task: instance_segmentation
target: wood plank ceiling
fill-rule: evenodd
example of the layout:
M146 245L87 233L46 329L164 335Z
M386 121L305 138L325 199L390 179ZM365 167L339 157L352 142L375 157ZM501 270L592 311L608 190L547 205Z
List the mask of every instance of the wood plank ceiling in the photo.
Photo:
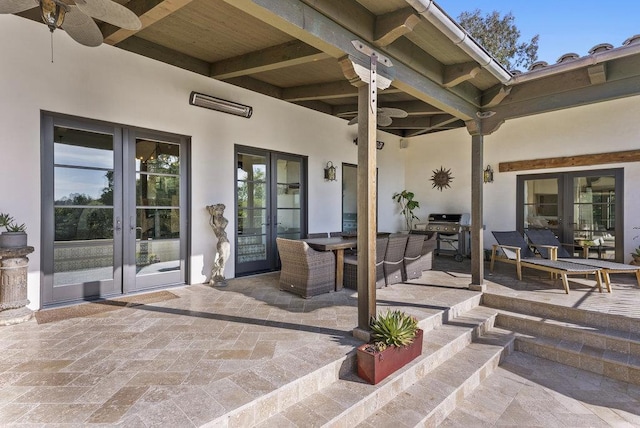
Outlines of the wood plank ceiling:
M609 99L640 94L640 43L627 46L576 60L573 64L560 64L514 76L498 66L498 72L480 63L469 51L468 45L484 54L481 47L468 40L459 45L446 32L461 31L440 8L427 0L116 0L139 15L144 27L137 32L120 29L105 23L99 23L106 42L126 50L229 83L348 120L357 115L357 88L348 82L339 59L355 53L349 42L356 38L393 59L396 76L391 87L379 94L378 106L400 108L408 112L407 118L394 118L392 124L381 129L405 137L465 126L465 122L482 122L483 133L493 132L504 120ZM19 14L39 21L36 9ZM440 17L437 23L429 16L430 10ZM454 30L442 27L448 21ZM425 5L429 6L428 12L422 13Z

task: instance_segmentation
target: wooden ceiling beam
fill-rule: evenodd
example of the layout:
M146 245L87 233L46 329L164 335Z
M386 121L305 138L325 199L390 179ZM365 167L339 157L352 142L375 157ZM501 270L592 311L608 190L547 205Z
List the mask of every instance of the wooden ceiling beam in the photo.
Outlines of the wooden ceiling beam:
M464 121L452 116L448 115L440 115L440 117L433 117L431 121L431 126L418 130L406 132L405 135L407 137L413 137L437 131L459 128L464 127L465 125Z
M299 41L294 41L280 45L271 47L258 51L212 63L210 76L220 80L284 68L329 58L330 56L309 45Z
M408 7L384 15L376 16L373 43L380 47L387 46L395 41L402 36L412 31L416 25L420 22L420 17L415 13L415 9Z
M392 122L389 126L381 127L379 128L383 130L390 129L424 129L432 127L432 116L411 116L404 118L392 118Z
M482 96L481 103L482 108L490 108L495 106L499 104L511 93L512 87L505 86L501 84L499 84L485 91Z
M631 96L640 95L640 75L635 77L621 80L611 81L598 85L588 85L555 94L548 94L535 98L512 99L492 108L497 114L485 120L489 122L521 117L604 101ZM513 88L512 93L516 92L517 88Z
M410 115L422 115L441 114L442 111L422 101L410 101L390 102L386 102L380 99L379 98L378 107L387 107L398 108L405 111ZM333 107L333 114L340 117L349 116L355 116L357 113L357 104L352 104L350 105L341 105Z
M282 99L292 102L338 98L357 97L358 91L356 87L345 80L326 83L298 86L299 87L284 88L282 92ZM390 88L380 92L385 94L402 92L398 89Z
M210 63L190 56L145 40L138 37L131 37L117 44L117 47L134 53L172 65L203 75L209 76L210 67Z
M328 104L321 101L315 100L305 101L295 102L294 104L298 105L317 111L327 114L332 115L332 106Z
M326 16L299 0L223 0L228 3L274 27L338 59L345 55L361 56L351 41L363 38L354 32L347 30L331 17ZM442 88L440 84L429 79L405 62L406 58L395 58L393 66L396 77L393 84L403 91L448 113L465 120L473 118L478 108L471 100L480 99L479 93L459 95ZM415 53L420 57L429 57L423 50L417 49ZM327 0L308 1L313 4L328 4ZM335 2L337 11L343 2ZM379 74L384 74L379 63ZM361 28L373 28L373 22L370 27L365 25Z
M617 163L630 162L636 162L640 161L640 150L631 150L627 151L611 152L602 153L549 158L536 159L506 162L499 162L499 172L511 172L564 167L589 166Z
M606 64L598 64L587 68L588 74L591 84L598 84L605 83L607 80L606 68Z
M445 87L450 88L458 85L463 82L473 78L482 70L479 64L475 62L466 62L468 63L456 64L446 66L444 70L442 82Z
M143 29L150 26L192 2L194 0L131 0L124 5L138 16L142 24L141 30L128 30L109 24L105 23L100 27L104 37L104 43L111 45L115 45L132 36Z
M240 87L275 98L282 99L282 88L275 86L259 80L253 78L249 76L239 76L241 77L231 78L224 81L236 86Z

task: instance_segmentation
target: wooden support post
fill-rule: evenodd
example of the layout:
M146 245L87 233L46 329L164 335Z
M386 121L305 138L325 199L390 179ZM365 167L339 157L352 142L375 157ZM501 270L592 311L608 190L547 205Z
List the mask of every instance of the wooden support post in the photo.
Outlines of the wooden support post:
M357 182L358 208L357 228L358 232L358 329L368 331L371 317L376 314L376 271L375 267L377 218L376 205L376 133L377 117L376 57L372 54L371 61L371 76L369 84L359 87L358 98L358 159Z
M472 280L469 286L470 289L476 291L483 291L487 288L484 282L484 259L483 236L483 173L484 169L483 164L483 136L481 132L472 132L471 147L472 152L471 173L471 195L472 199L471 208L471 268ZM478 126L473 128L480 131L482 126Z

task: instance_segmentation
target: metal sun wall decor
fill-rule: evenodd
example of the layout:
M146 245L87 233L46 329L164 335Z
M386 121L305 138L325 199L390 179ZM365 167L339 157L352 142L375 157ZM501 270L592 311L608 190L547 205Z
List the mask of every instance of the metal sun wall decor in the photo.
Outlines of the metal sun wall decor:
M450 188L450 184L454 177L451 174L451 169L446 170L442 167L438 170L434 170L431 179L433 181L432 188L438 188L441 192L445 188Z

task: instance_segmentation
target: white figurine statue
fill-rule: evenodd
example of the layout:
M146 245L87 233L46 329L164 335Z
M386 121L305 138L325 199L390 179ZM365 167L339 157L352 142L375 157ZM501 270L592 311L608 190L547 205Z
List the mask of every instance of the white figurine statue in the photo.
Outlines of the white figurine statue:
M210 224L216 237L218 239L216 247L217 250L209 284L219 286L226 286L226 281L224 275L224 271L225 265L230 256L230 243L224 228L228 225L228 220L223 216L225 205L223 204L215 204L206 207L211 217L210 220Z

